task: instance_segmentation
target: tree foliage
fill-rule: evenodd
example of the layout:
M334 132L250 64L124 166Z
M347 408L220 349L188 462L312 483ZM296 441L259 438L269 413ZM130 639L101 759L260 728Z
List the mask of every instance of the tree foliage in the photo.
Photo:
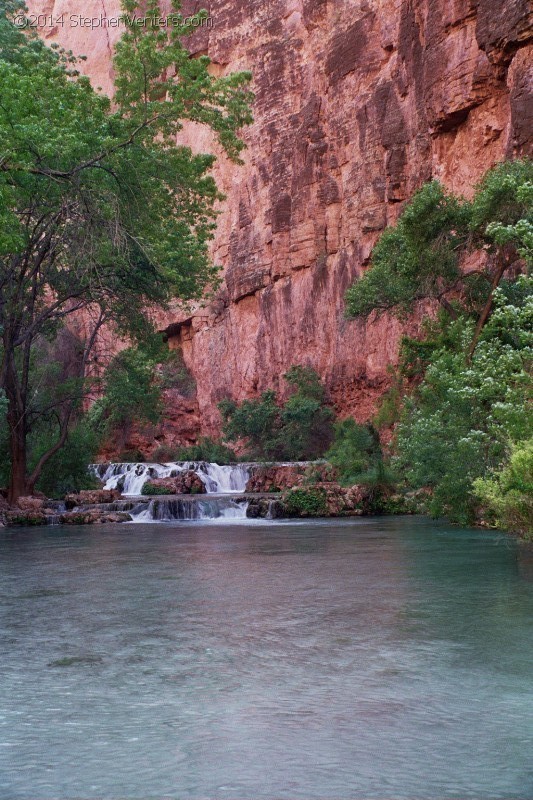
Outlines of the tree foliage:
M476 508L472 485L494 488L495 483L481 484L488 474L504 475L511 445L516 448L531 435L531 346L532 315L531 282L526 275L533 262L533 162L527 159L505 162L490 170L477 187L472 202L453 195L434 180L422 188L405 208L396 225L384 231L373 252L371 268L347 291L347 310L353 316L390 311L404 317L419 300L438 300L441 308L435 318L424 320L421 338L403 338L399 364L389 404L375 419L380 422L393 421L400 407L398 391L407 391L396 432L396 466L410 487L431 488L431 513L445 514L460 522L473 521ZM465 268L465 257L477 252L476 267Z
M106 372L102 388L103 394L94 404L87 415L93 429L99 431L101 438L111 442L116 449L123 449L134 423L157 423L162 410L161 388L155 368L157 362L152 354L142 347L133 347L123 350L113 358Z
M234 463L238 460L235 452L220 441L207 437L200 437L197 444L186 447L179 448L176 453L176 461L205 461L215 463L222 465Z
M472 522L475 504L471 489L473 481L502 466L508 456L508 441L520 442L532 435L533 417L529 403L532 388L530 371L533 352L533 299L532 280L523 276L516 284L502 287L495 292L495 310L483 332L471 363L465 358L464 345L472 337L473 322L462 319L452 323L446 335L447 344L434 351L422 382L411 397L407 398L402 419L397 431L397 463L411 486L433 489L431 508L435 515L445 514L461 522ZM454 338L456 346L450 347L450 340Z
M294 390L285 403L278 404L274 391L266 391L257 399L243 401L240 405L231 400L224 400L218 405L224 421L223 431L226 439L231 442L243 442L249 458L269 460L310 460L322 456L332 440L334 414L326 404L325 390L315 371L307 367L294 366L283 376Z
M385 230L373 251L371 268L346 293L347 311L350 316L367 315L374 311L392 311L401 315L409 314L417 300L437 299L453 318L460 311L473 314L480 324L474 330L472 352L491 311L493 293L503 278L515 271L521 258L530 266L533 262L533 162L528 159L502 163L489 172L478 186L472 203L447 191L438 181L432 181L420 189L405 208L396 225ZM480 268L465 271L461 269L462 258L474 250L480 250ZM461 300L452 304L451 299L459 290Z
M364 425L358 424L352 417L335 423L335 437L332 445L326 454L327 460L337 468L342 483L346 485L353 485L375 479L380 471L380 465L383 461L383 457L378 432L369 424Z
M428 297L438 297L446 286L454 284L459 276L459 249L466 244L468 233L468 209L460 199L445 191L438 181L432 181L417 192L402 214L396 226L387 228L380 238L372 253L372 267L348 291L346 295L348 313L352 316L366 315L375 310L384 311L393 309L402 314L408 313L416 301Z
M173 24L166 24L158 2L150 2L141 11L148 23L141 26L125 19L126 32L116 47L114 63L117 89L113 101L94 91L88 79L78 74L76 58L62 50L50 48L30 32L21 33L11 21L18 4L4 1L0 10L0 321L2 332L0 383L7 396L11 465L11 500L22 492L31 492L47 460L63 446L81 400L97 335L104 325L133 340L142 340L150 328L150 310L163 307L173 298L198 298L217 277L208 257L208 243L213 234L216 201L222 198L209 171L215 158L175 144L185 120L211 127L227 155L237 161L243 145L237 131L250 121L248 74L240 73L214 79L208 72L208 58L191 58L182 41L195 25L182 19L177 2L172 3ZM54 342L66 322L83 312L84 332L70 388L59 391L55 406L56 436L33 470L29 471L26 444L35 411L30 385L38 348ZM128 0L123 8L132 15L138 3ZM72 391L74 377L79 391Z
M493 471L487 478L479 478L474 481L474 494L482 502L494 524L512 532L520 534L531 540L533 536L533 439L511 445L510 459L501 469Z

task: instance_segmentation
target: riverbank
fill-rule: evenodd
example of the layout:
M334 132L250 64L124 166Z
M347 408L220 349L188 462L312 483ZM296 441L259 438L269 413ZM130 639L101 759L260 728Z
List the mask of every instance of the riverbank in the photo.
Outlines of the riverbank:
M369 484L341 485L333 468L327 462L247 463L223 465L207 462L171 462L163 464L126 462L91 465L91 472L102 484L101 488L67 495L61 499L53 500L42 497L20 497L16 507L9 507L5 501L0 511L0 523L6 526L83 525L99 525L110 523L219 519L288 519L335 518L382 515L428 515L431 496L429 490L401 491L391 485ZM480 510L476 525L485 530L495 529Z

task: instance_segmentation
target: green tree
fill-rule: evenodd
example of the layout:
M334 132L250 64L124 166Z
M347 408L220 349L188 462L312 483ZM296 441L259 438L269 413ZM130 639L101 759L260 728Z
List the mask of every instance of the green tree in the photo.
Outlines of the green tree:
M383 456L378 433L371 424L364 425L358 424L352 417L335 423L335 440L326 454L327 460L338 469L341 482L348 486L381 478L383 473Z
M283 457L292 460L311 460L321 457L330 445L333 438L333 429L334 413L326 404L326 391L316 372L311 368L297 365L290 368L284 377L294 391L281 409L280 418L281 429L280 434L280 448L283 453Z
M222 465L234 463L238 460L234 451L219 441L208 437L200 437L197 444L186 447L179 448L175 456L175 461L202 461L213 462Z
M224 421L223 432L228 441L243 442L250 458L273 460L308 460L320 457L332 442L334 413L326 404L326 392L316 372L310 368L297 365L290 368L284 377L292 388L292 393L284 404L278 404L274 391L266 391L257 399L243 401L240 405L231 400L223 400L219 406Z
M94 461L100 442L99 436L87 419L81 419L72 426L69 435L64 447L57 451L46 463L43 468L36 487L50 498L62 498L65 494L86 489L97 488L101 486L100 482L88 473L88 464ZM53 445L56 433L54 430L50 431L42 430L32 436L29 458L30 466L38 461L42 455Z
M225 439L230 442L244 442L247 453L251 459L260 459L275 460L284 456L280 436L281 424L280 409L276 402L276 393L270 390L262 393L258 399L245 400L239 405L235 401L228 399L221 401L218 406L223 419L223 431Z
M184 121L189 120L211 127L227 155L237 161L243 145L238 136L239 129L250 121L248 83L250 76L244 73L215 78L209 75L207 57L191 58L182 41L198 22L184 20L175 1L172 6L172 24L166 24L157 1L142 7L144 26L125 19L126 31L115 51L116 92L112 100L95 92L88 79L79 75L73 55L47 46L33 34L19 31L11 21L20 4L3 0L0 9L0 313L2 332L0 386L6 392L11 470L9 499L32 491L45 465L64 445L80 405L99 332L105 327L132 341L143 339L150 327L150 310L164 306L173 298L198 298L217 277L208 257L208 243L213 234L216 201L222 198L209 172L215 158L175 144ZM83 318L81 346L66 389L58 390L54 403L56 436L31 470L28 461L28 441L35 413L31 374L38 348L55 341L65 323ZM137 3L128 0L123 7L132 16L137 9Z
M87 415L93 429L99 432L103 439L112 439L114 444L119 450L123 449L134 424L158 422L162 409L161 387L156 377L155 368L157 361L141 347L125 349L112 359L103 382L103 395L94 404Z
M410 312L417 301L430 298L438 301L454 319L458 312L472 314L476 322L466 349L470 359L493 307L494 292L503 280L520 271L521 260L530 266L533 262L533 162L529 160L503 162L488 173L477 188L473 201L469 202L448 192L436 181L426 184L407 205L395 226L386 229L373 251L371 268L348 291L346 297L348 315L355 316L387 311L403 314ZM466 272L461 269L461 259L474 249L480 252L480 267ZM460 303L451 299L458 291L461 297Z
M431 511L436 515L445 514L462 523L473 521L475 505L471 486L475 480L501 468L508 456L508 441L519 442L530 437L533 429L533 417L529 403L532 388L530 370L533 351L533 281L523 276L514 284L504 285L495 292L493 313L483 331L471 362L465 354L465 346L472 338L474 321L462 318L448 326L444 346L435 350L422 382L411 397L407 398L403 415L397 430L397 463L411 486L432 488Z

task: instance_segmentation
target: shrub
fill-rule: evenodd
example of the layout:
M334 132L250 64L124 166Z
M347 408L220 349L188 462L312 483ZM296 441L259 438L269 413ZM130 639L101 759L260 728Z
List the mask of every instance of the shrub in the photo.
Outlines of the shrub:
M251 459L260 459L275 460L283 457L283 447L280 436L281 423L280 418L280 410L276 402L276 397L274 391L266 391L257 399L243 401L240 405L234 401L227 399L220 402L218 406L224 422L223 427L224 436L229 441L237 442L244 441L248 454Z
M120 453L117 458L119 462L130 463L144 463L146 460L144 455L141 450L137 449L133 449L131 450L125 450Z
M474 493L485 506L494 524L533 540L533 438L529 440L513 445L509 462L500 470L494 472L491 478L480 478L474 481Z
M234 463L238 460L234 451L219 440L215 440L209 437L201 437L197 444L187 447L179 448L176 452L176 461L203 461L215 463L223 465Z
M338 476L336 468L331 463L314 463L305 468L303 481L304 485L311 485L322 482L329 482L336 481Z
M159 485L155 485L147 481L143 486L141 490L141 495L146 496L154 496L171 495L175 494L175 490L169 487Z
M298 516L302 515L309 516L323 516L327 514L327 502L325 492L321 489L305 489L297 488L289 491L285 496L283 501L286 513L290 516Z
M177 455L177 448L167 445L161 445L155 450L150 458L150 460L156 463L165 463L174 462L178 460Z

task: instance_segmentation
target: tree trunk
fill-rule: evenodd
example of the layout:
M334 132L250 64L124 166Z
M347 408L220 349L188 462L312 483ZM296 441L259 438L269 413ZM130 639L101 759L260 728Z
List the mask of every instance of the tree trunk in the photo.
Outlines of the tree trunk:
M17 412L17 405L9 395L8 391L6 390L8 398L8 412L7 416L9 429L11 464L11 472L10 481L8 489L8 501L12 506L17 502L18 498L31 493L31 489L28 484L27 473L26 433L23 415L22 418Z
M3 368L3 385L7 401L7 419L9 435L9 445L11 461L11 472L8 490L8 502L13 505L20 497L31 493L27 472L27 433L25 391L21 388L14 356L10 351L10 340L4 341L5 357Z

